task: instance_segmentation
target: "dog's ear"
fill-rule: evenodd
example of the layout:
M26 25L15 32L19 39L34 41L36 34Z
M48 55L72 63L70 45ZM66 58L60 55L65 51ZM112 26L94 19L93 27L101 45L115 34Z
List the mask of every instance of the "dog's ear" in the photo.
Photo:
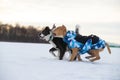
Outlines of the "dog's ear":
M65 25L62 25L62 27L65 27Z
M45 30L49 30L51 29L47 26L46 25Z
M53 30L57 27L56 26L54 23L53 26L51 30Z
M56 26L57 25L53 24L53 28L56 28Z
M66 25L62 25L63 33L63 35L65 35L67 30L65 26Z

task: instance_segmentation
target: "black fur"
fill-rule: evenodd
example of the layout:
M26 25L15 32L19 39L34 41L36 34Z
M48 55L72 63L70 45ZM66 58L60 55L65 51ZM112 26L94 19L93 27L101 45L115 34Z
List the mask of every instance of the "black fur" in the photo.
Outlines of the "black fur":
M62 60L66 50L67 46L67 45L63 40L62 38L54 37L52 41L53 41L54 45L55 43L57 50L58 48L60 52L59 59Z
M77 41L82 43L85 44L87 40L92 39L92 44L94 44L98 42L99 41L99 37L95 35L83 36L79 34L78 33L75 39L77 40Z
M59 37L53 37L53 39L51 40L51 42L53 42L54 44L53 46L55 45L55 47L52 47L49 51L49 52L54 52L54 51L59 50L60 53L60 55L59 55L59 60L62 60L65 53L65 52L67 48L67 44L63 41L63 38L59 38ZM51 30L49 29L49 27L47 27L43 31L41 31L41 33L39 35L39 37L44 39L44 37L50 34ZM44 36L41 36L41 35L44 35ZM49 42L50 42L50 41Z

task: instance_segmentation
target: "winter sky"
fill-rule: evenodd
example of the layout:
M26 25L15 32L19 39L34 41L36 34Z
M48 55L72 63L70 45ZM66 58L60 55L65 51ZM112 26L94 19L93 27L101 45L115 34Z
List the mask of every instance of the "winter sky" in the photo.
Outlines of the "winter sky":
M0 0L0 19L5 22L40 22L59 23L91 23L108 22L120 22L120 0Z

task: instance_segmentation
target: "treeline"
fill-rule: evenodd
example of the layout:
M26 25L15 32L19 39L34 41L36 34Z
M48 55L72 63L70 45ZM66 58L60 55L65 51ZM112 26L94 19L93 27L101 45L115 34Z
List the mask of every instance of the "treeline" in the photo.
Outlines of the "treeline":
M25 27L27 26L21 26L18 24L17 24L14 26L10 24L4 24L0 23L0 41L4 41L17 42L24 42L39 43L49 43L43 40L39 39L38 35L40 31L41 30L36 29L35 27L31 26Z

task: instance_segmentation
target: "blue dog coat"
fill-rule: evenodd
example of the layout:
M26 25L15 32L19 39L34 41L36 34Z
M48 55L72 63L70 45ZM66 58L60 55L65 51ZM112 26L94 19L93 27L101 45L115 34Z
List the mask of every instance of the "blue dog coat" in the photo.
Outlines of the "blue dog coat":
M92 39L88 39L85 44L82 43L75 40L75 38L77 34L73 31L68 31L65 36L64 35L63 41L67 43L69 48L79 48L80 49L79 52L81 54L87 53L90 49L103 49L105 46L105 41L101 39L99 39L99 40L96 44L92 44Z

